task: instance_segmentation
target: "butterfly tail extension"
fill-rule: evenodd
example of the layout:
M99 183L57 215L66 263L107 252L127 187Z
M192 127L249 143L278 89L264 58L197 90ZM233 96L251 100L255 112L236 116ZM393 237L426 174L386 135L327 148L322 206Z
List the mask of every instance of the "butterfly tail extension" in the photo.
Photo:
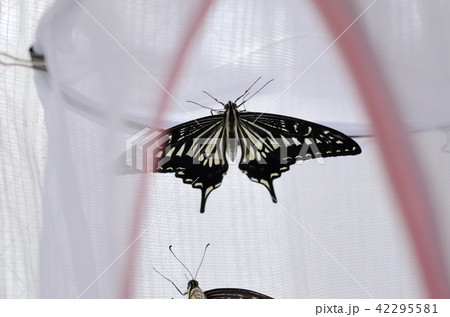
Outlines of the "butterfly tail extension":
M205 212L205 208L206 202L208 195L207 195L205 190L202 189L202 194L201 192L202 197L201 198L201 202L200 213L204 213Z
M258 165L253 162L249 162L248 164L244 163L239 163L239 167L243 173L247 175L250 180L256 183L262 184L269 192L272 199L273 203L277 203L277 199L275 191L273 184L273 179L278 174L274 173L270 174L264 169L264 165Z
M223 177L228 169L228 165L226 161L220 168L210 173L208 173L208 180L203 182L201 187L199 186L194 186L197 184L193 184L193 187L197 187L201 189L202 193L201 194L201 200L200 213L204 213L207 199L213 190L217 189L221 185Z
M271 179L268 183L268 187L267 185L265 185L267 189L268 189L270 194L272 198L273 203L277 203L277 199L273 185L273 183Z

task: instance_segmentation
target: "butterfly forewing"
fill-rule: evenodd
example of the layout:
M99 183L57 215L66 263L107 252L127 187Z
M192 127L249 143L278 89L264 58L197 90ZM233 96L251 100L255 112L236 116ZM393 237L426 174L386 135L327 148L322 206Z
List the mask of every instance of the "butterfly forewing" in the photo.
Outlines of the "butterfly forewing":
M277 201L273 186L273 179L280 177L283 172L289 170L289 166L300 160L306 160L321 157L326 157L350 155L355 155L361 153L359 145L351 138L340 132L325 126L299 119L285 116L250 112L241 112L238 130L242 152L242 157L238 166L252 181L260 183L268 189L274 202Z
M158 172L174 172L178 178L182 178L184 183L192 184L192 187L202 189L202 194L201 207L200 211L204 213L206 199L212 191L220 186L224 175L228 169L228 165L225 155L224 129L223 116L218 115L201 118L173 127L166 132L166 141L160 145L155 155L156 161L156 168Z

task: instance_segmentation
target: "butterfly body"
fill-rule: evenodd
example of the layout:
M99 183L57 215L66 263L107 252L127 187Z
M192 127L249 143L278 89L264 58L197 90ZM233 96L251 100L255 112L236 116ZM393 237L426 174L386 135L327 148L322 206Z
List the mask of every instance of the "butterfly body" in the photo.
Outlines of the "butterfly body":
M237 129L239 121L239 113L236 104L230 101L225 105L224 122L223 122L225 129L225 137L226 139L224 143L226 150L227 155L229 156L230 160L234 162L237 152L238 145L239 143L236 137L238 133Z
M188 283L188 287L186 292L184 293L187 294L189 299L207 299L206 295L204 293L199 286L198 282L195 280L190 280Z
M211 192L220 186L228 168L227 155L232 162L236 159L238 145L241 149L242 156L239 162L239 169L247 175L250 180L261 184L267 188L271 196L273 202L277 202L273 184L273 180L281 176L295 161L324 157L354 155L361 153L360 147L353 139L338 131L328 127L296 118L267 113L240 111L236 102L229 101L220 113L187 122L166 130L167 139L158 149L156 167L158 172L174 172L177 177L182 178L184 182L202 190L200 213L204 213L206 200Z

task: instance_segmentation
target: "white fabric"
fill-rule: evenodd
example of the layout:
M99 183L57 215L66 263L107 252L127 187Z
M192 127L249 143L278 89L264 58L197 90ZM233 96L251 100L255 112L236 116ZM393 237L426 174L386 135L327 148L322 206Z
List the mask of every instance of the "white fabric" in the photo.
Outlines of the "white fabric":
M171 244L177 255L194 274L205 245L211 243L197 279L204 290L221 287L247 288L278 298L389 298L426 296L412 246L382 165L375 138L369 136L370 126L357 92L338 50L316 10L310 1L216 1L210 9L200 32L190 46L163 122L158 128L164 128L210 114L208 110L184 101L191 100L216 108L221 107L202 92L207 91L222 102L237 99L258 76L276 79L246 104L247 110L288 115L329 125L351 135L367 135L357 140L364 152L359 156L309 161L294 167L273 183L280 203L273 205L266 188L251 181L232 163L221 187L208 198L205 214L199 214L200 190L192 188L170 174L142 175L123 168L126 140L153 122L164 92L160 86L166 84L177 52L200 1L145 1L139 2L58 0L40 22L35 48L46 57L49 73L36 73L35 79L44 108L48 139L48 157L44 191L43 226L40 247L39 297L117 297L122 294L129 263L135 263L131 296L141 298L180 298L175 288L152 269L156 268L184 290L186 283L185 270L168 251ZM354 25L363 28L410 130L415 149L421 160L438 214L444 246L449 247L448 229L450 200L448 196L450 169L446 131L440 127L450 125L449 91L446 79L448 72L449 36L436 36L448 32L450 21L443 18L448 9L447 2L416 0L378 1ZM148 184L138 232L133 232L134 212L142 179ZM359 0L354 19L373 2ZM130 241L141 234L134 249L126 251Z
M32 69L20 67L7 67L0 64L0 298L34 298L39 296L39 242L42 219L41 213L43 177L46 157L46 134L43 118L43 110L36 93ZM0 52L25 59L29 58L28 49L34 41L39 18L50 5L50 1L17 1L1 0L0 5ZM1 62L12 62L4 57L0 56Z

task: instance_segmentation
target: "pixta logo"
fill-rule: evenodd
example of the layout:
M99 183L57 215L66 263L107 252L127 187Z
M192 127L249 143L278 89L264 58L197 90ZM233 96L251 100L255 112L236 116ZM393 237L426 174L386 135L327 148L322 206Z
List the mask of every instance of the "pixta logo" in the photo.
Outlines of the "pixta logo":
M157 167L154 161L156 151L161 151L163 144L170 138L164 132L155 130L152 131L150 128L146 127L126 140L126 165L146 173L154 172ZM171 158L158 159L158 165L160 166Z
M221 138L216 137L183 139L173 145L169 143L171 137L168 132L153 130L147 127L126 140L126 165L130 167L146 173L156 172L158 168L162 168L164 164L175 158L180 166L189 165L201 165L208 166L227 164L226 153L228 154L229 164L250 164L254 162L261 166L267 164L292 164L299 160L301 164L304 160L315 159L319 165L326 164L314 139L310 138L305 138L303 143L291 151L290 146L294 147L284 138L249 139ZM240 148L242 157L239 161L235 160L238 148Z

